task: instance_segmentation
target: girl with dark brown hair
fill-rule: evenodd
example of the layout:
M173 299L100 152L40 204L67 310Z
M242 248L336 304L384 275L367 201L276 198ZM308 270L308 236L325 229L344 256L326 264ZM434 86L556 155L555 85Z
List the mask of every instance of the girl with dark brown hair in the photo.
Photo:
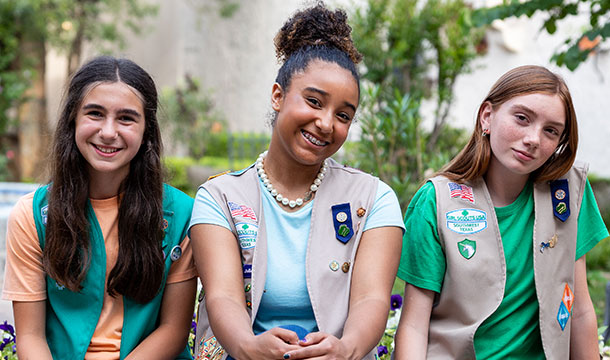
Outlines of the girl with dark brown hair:
M10 215L7 239L7 265L3 293L5 299L12 300L18 341L17 347L19 358L54 359L90 359L143 358L148 359L191 358L186 344L194 301L196 274L186 232L193 199L162 182L161 140L157 118L157 93L153 80L141 67L129 60L102 56L85 63L71 78L55 133L51 161L51 176L49 184L22 198Z

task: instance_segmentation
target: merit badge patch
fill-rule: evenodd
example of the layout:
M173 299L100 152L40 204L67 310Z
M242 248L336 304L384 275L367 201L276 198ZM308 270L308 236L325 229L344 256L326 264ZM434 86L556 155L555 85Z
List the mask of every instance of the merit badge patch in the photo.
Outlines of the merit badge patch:
M563 301L560 304L557 316L557 320L562 330L563 332L569 319L570 315L570 313L567 308Z
M464 239L464 240L457 243L459 252L464 258L468 260L472 258L476 252L476 241L471 240L467 239Z
M48 205L45 205L45 206L41 208L41 214L43 225L45 225L47 224L48 212Z
M484 230L487 226L487 214L483 211L475 209L458 209L446 213L447 227L454 232L462 234L472 234Z
M197 355L196 360L218 360L222 359L225 351L222 347L218 342L215 337L211 337L207 339L202 338L199 345L199 352Z
M256 244L258 231L258 227L256 224L241 222L235 224L237 234L240 246L243 249L248 249L253 248Z
M472 189L472 187L452 182L449 182L448 185L451 198L456 198L468 201L471 203L475 203L474 195Z
M229 207L231 214L232 217L235 218L237 217L248 218L256 222L257 220L256 214L254 213L253 209L245 205L240 205L236 203L230 201L226 203Z
M243 278L251 278L252 276L252 265L250 264L244 264L242 268L243 268Z
M563 294L562 299L563 304L564 304L569 312L571 312L574 299L574 296L568 284L566 283Z
M343 204L333 205L331 208L333 218L333 222L337 240L338 240L345 244L351 239L354 233L353 228L350 206L349 202Z
M555 180L550 182L550 191L552 200L553 210L555 217L564 223L570 215L569 200L570 202L569 191L569 185L567 179L561 179L559 180Z

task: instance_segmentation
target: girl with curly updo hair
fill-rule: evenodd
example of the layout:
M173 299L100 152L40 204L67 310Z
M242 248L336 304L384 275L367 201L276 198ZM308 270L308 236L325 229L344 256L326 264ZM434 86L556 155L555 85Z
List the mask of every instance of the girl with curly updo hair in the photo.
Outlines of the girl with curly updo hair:
M341 165L330 158L345 142L359 103L359 78L356 65L362 58L352 42L345 12L341 10L331 10L320 4L295 13L282 27L275 38L277 57L283 63L271 90L271 104L274 111L272 137L268 148L252 166L240 171L215 177L202 185L197 193L190 229L196 263L206 293L199 309L196 350L199 358L272 359L373 359L375 347L383 334L390 305L390 294L398 265L403 227L398 200L389 186L369 174Z

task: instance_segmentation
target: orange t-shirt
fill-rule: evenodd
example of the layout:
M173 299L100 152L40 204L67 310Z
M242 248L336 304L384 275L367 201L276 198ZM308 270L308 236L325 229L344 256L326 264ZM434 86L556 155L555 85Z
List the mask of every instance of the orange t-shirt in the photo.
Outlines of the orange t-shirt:
M16 301L39 301L47 299L45 274L42 263L42 254L33 217L33 192L21 198L12 210L8 221L6 243L6 264L2 299ZM120 346L123 321L123 296L112 297L105 291L101 314L86 354L85 359L118 359L120 352ZM117 197L100 200L90 200L100 226L105 243L106 255L106 280L116 262L118 249L118 206ZM171 265L167 279L167 284L185 281L196 277L197 273L193 261L190 240L187 236L181 243L182 257Z

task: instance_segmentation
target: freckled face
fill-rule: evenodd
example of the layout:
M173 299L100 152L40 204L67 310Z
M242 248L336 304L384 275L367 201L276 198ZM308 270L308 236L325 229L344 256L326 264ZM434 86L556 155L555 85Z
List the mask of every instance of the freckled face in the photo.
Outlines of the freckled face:
M272 96L272 107L277 113L270 151L277 145L281 147L280 151L290 157L295 161L304 165L316 165L334 154L342 145L347 137L350 126L358 105L358 86L351 72L336 64L314 59L307 67L304 72L293 75L288 91L284 91L278 84L274 84Z
M111 176L116 179L124 179L128 174L130 161L135 157L142 143L145 126L145 121L142 101L134 89L121 82L103 83L96 86L86 95L81 104L76 117L75 135L76 145L88 164L89 173L92 178L98 176Z
M498 169L509 175L527 176L545 163L555 151L565 127L566 117L563 102L558 96L544 93L533 93L512 98L494 110L489 103L485 104L481 114L482 127L490 130L490 142L492 154L490 169Z

